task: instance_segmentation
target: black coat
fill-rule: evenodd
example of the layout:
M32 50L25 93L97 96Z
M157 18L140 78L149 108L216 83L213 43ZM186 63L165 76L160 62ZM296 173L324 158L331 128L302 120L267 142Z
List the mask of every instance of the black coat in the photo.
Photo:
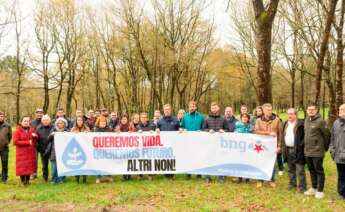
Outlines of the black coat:
M136 128L136 131L140 130L145 131L154 131L156 129L156 125L152 122L148 121L146 125L144 125L144 124L140 122Z
M291 158L294 158L294 161L290 161L293 163L305 164L304 145L304 121L302 120L298 120L295 126L294 131L294 136L295 134L294 141L295 156ZM283 157L285 162L287 161L288 155L287 148L285 142L285 138L286 130L288 125L286 121L284 124L283 130L283 134L282 151Z
M54 128L53 125L46 126L42 125L39 125L36 130L37 134L39 135L39 139L37 141L37 149L40 153L44 154L45 150L46 151L48 143L49 143L49 136L53 128Z

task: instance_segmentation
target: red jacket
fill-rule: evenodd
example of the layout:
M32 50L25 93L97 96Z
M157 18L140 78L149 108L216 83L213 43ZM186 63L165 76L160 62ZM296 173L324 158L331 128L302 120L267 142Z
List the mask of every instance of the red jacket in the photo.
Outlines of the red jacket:
M29 128L28 132L27 132L20 126L16 128L13 138L13 142L16 147L16 175L18 176L29 175L33 174L36 170L37 169L36 158L36 141L39 137L34 137L33 138L32 133L36 133L34 128ZM32 140L32 142L30 145L30 140Z

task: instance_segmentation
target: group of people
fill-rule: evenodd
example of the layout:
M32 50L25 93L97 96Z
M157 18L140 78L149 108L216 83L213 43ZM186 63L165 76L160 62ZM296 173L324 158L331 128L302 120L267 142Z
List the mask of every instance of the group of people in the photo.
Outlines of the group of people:
M338 173L338 192L341 198L345 198L345 104L340 106L338 119L334 123L332 129L328 129L326 123L319 114L317 106L312 104L307 106L307 115L304 120L298 119L298 111L293 108L287 110L288 120L284 123L272 110L272 105L268 103L255 108L253 116L249 114L247 106L242 104L239 117L235 117L232 107L226 107L222 116L219 104L214 102L210 106L210 111L207 117L197 111L197 103L192 100L189 104L189 111L179 110L177 116L173 116L171 106L167 103L163 108L163 114L158 110L154 111L154 118L150 120L147 113L134 114L130 117L125 114L118 117L117 113L113 112L109 115L106 109L93 111L89 110L85 116L81 110L76 110L75 118L71 119L66 117L63 109L58 109L56 116L51 119L50 115L45 115L43 109L37 109L33 120L28 116L23 116L13 134L13 143L16 147L16 175L20 177L23 186L29 185L30 178L37 178L37 158L40 156L42 165L43 179L48 182L48 165L51 164L51 182L55 184L64 182L66 178L57 176L56 157L54 143L54 136L56 132L137 132L150 131L158 133L162 131L206 131L210 133L224 133L228 132L243 133L253 133L263 135L273 136L277 138L277 159L280 176L283 172L283 161L287 162L287 169L289 180L287 190L295 189L306 195L312 195L319 199L324 197L325 174L323 164L325 154L329 148L332 157L336 164ZM9 144L12 138L11 126L5 120L5 114L0 111L0 153L2 164L2 181L6 183L8 176L8 160ZM305 163L309 169L311 180L311 188L307 190ZM272 179L268 183L271 187L275 187L275 168L273 169ZM76 181L86 183L88 176L76 176ZM206 183L212 183L212 176L205 176ZM256 181L257 188L263 187L264 181ZM219 176L218 183L224 183L225 177ZM123 180L131 180L131 175L124 175ZM101 176L96 176L96 183L101 183ZM113 181L112 176L106 176L109 182ZM237 183L242 182L243 178L236 178ZM166 175L170 180L175 175ZM187 179L191 179L191 175L187 175ZM149 179L152 179L152 175L148 175ZM247 183L250 179L244 179Z

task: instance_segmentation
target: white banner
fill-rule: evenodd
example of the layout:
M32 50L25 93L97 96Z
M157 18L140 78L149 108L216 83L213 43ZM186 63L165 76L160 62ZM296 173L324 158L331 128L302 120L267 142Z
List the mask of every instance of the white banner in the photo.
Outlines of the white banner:
M255 179L270 180L272 175L274 165L276 158L276 138L268 136L262 136L251 134L227 133L189 132L162 132L158 134L154 133L145 132L143 133L55 133L55 144L58 172L58 176L91 175L110 175L133 174L177 174L182 173L208 175L229 176L241 177Z

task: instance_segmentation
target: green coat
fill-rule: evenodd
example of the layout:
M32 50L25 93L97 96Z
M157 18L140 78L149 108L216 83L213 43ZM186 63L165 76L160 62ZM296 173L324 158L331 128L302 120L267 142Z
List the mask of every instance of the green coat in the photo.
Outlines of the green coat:
M201 130L204 122L204 118L203 115L198 112L194 112L196 113L187 113L183 118L181 122L181 127L187 130L188 131L196 131Z
M306 118L304 127L305 131L304 139L305 145L304 150L305 156L310 157L324 157L325 152L328 150L330 142L330 131L326 126L326 122L321 118L322 117L318 114L313 117L308 117Z

